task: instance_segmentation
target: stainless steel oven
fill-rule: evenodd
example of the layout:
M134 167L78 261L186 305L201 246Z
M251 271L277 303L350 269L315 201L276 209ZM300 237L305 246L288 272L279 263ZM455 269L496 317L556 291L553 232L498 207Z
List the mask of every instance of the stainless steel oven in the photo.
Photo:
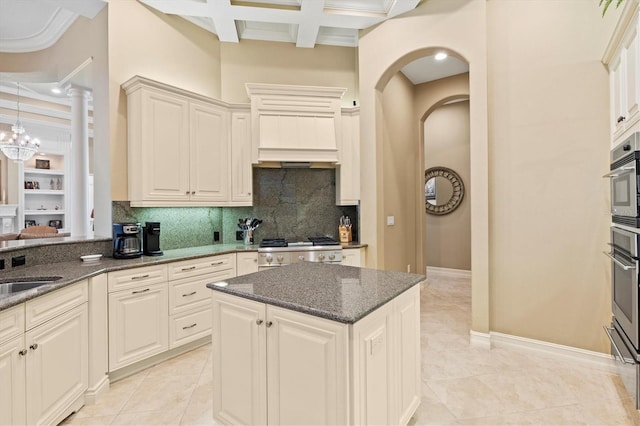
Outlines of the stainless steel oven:
M613 222L634 227L640 227L640 211L639 207L640 199L640 195L638 191L640 188L639 182L640 138L640 133L635 133L613 149L610 155L610 172L602 177L610 178L611 186L611 212Z
M639 300L638 287L639 264L638 257L639 237L638 233L612 226L611 231L611 251L607 254L612 261L611 272L612 294L612 312L615 320L636 350L640 350L640 330L638 314L638 304Z

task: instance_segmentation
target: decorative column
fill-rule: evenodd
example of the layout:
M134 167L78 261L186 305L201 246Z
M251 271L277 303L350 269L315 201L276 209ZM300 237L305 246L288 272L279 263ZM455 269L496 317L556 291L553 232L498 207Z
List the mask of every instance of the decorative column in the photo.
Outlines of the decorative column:
M90 220L90 201L88 196L89 172L88 104L91 94L90 90L80 87L71 87L67 92L71 99L71 134L72 138L71 155L71 174L67 189L67 194L70 198L70 213L67 220L70 220L70 231L72 237L86 237L91 235Z

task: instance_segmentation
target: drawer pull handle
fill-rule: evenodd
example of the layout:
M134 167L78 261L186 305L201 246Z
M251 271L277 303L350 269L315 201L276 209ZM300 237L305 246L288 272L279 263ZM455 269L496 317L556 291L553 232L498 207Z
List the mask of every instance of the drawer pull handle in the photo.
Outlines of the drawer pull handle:
M212 266L219 266L224 264L224 261L218 261L220 262L215 262L210 265Z
M151 275L148 274L144 274L146 275L135 276L131 277L131 280L137 280L147 278Z
M35 344L30 345L30 349L35 350L38 348L38 344L37 343L33 343Z
M17 353L21 356L25 356L27 354L27 350L25 349L21 350Z
M191 270L196 269L196 266L190 266L192 267L182 268L181 271L187 271Z
M146 288L146 289L135 291L132 292L132 294L137 294L146 292L150 291L150 288Z
M192 324L193 325L183 327L182 329L185 330L195 327L198 324L196 323Z
M186 294L184 294L181 296L186 297L191 296L197 294L197 291L193 291L193 292Z

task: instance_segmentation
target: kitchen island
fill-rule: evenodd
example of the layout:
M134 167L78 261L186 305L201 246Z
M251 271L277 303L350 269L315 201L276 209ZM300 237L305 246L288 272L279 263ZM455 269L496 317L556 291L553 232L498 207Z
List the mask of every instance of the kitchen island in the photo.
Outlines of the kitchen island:
M420 284L426 278L420 275L327 264L305 262L272 269L206 285L213 290L213 416L216 421L227 424L406 424L420 404Z

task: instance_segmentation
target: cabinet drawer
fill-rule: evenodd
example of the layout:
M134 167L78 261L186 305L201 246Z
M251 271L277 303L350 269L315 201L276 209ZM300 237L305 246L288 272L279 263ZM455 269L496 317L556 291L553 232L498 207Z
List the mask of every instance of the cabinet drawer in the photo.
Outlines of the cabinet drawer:
M157 265L148 267L128 269L126 270L111 272L108 273L108 291L111 292L135 288L141 286L145 286L165 282L167 279L167 269L165 265Z
M0 312L0 343L1 343L21 334L25 332L25 312L24 304L20 304L4 311Z
M169 286L169 311L170 315L176 314L195 309L209 306L211 302L211 295L212 291L206 287L206 284L219 280L212 279L211 274L204 277L190 278L171 282ZM224 274L224 271L217 274Z
M27 301L25 305L26 330L29 330L36 326L45 322L79 305L88 301L88 284L87 279L76 283L37 298Z
M181 279L225 270L233 270L233 276L235 276L235 253L215 256L210 257L194 259L169 264L169 273L168 271L169 280Z
M211 336L212 315L211 308L212 307L208 306L201 310L178 315L171 317L169 328L170 329L169 344L171 349L206 336Z

